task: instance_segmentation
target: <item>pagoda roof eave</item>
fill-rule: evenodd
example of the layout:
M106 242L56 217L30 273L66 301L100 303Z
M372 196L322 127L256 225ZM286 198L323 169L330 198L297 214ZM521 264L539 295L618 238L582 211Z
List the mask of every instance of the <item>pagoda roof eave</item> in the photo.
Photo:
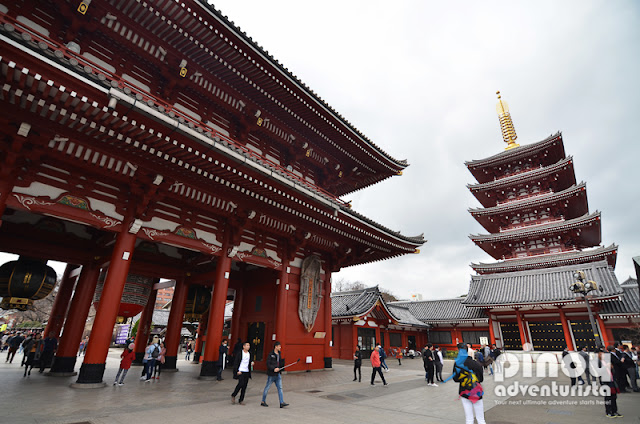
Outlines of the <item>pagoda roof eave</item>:
M521 200L515 200L510 202L487 208L469 208L468 211L475 217L495 215L501 213L505 213L518 210L525 208L547 204L556 201L567 199L586 190L586 182L581 182L580 184L574 185L562 191L554 193L550 193Z
M469 238L476 243L499 242L503 241L523 239L535 235L544 235L556 232L561 230L565 231L570 229L583 227L588 224L600 221L601 212L597 211L591 214L586 214L575 219L528 227L516 230L506 231L501 233L484 235L470 235Z
M558 141L562 142L562 132L558 132L538 142L518 147L518 148L507 150L487 158L476 160L466 161L465 164L470 170L487 167L494 166L504 162L513 160L518 158L523 157L541 150Z
M209 12L220 22L239 37L259 55L284 77L297 86L299 90L303 92L316 104L335 120L342 125L359 140L382 158L396 166L400 170L405 168L410 164L405 160L399 160L394 158L374 143L328 104L296 76L292 73L270 54L225 16L212 5L200 0L193 0Z
M555 254L533 256L525 258L509 259L502 261L489 264L485 263L473 263L469 266L480 274L485 274L518 271L532 269L537 269L598 261L606 260L610 266L615 267L616 257L618 246L614 244L607 247L600 247L595 249L576 252L555 253Z
M535 179L539 179L549 174L560 171L573 163L573 156L568 156L554 164L546 167L534 169L530 171L521 173L485 183L473 184L467 184L467 188L474 193L490 190L494 190L510 186L517 183L529 181Z

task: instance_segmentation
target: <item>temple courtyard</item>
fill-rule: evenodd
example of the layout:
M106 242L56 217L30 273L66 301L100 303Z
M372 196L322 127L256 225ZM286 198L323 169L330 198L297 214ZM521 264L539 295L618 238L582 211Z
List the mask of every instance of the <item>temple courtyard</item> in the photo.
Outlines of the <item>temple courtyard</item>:
M76 378L47 377L34 370L30 377L24 378L18 355L12 364L0 362L1 408L0 423L95 424L121 423L150 424L186 422L190 424L209 423L255 423L259 422L298 423L414 422L425 423L464 423L464 414L457 395L458 385L452 381L438 387L426 387L421 359L405 359L400 367L395 360L388 360L390 371L384 375L390 385L384 387L378 379L374 388L369 383L371 368L363 365L363 382L353 382L352 361L335 360L333 370L284 375L285 401L291 405L284 409L279 409L276 388L272 387L267 399L268 408L260 407L260 400L266 379L266 374L256 372L249 384L244 406L231 404L230 394L236 385L229 370L224 371L222 382L197 380L200 366L185 362L182 355L178 361L179 373L162 373L161 379L147 383L139 381L141 367L132 367L124 386L110 386L99 389L75 389L68 387ZM488 423L522 423L524 418L528 424L599 422L609 421L604 415L603 397L598 396L542 398L526 396L498 397L494 390L498 384L510 385L516 381L521 385L568 384L568 378L561 374L558 378L518 377L499 384L489 375L484 382L486 419ZM618 396L619 411L625 416L616 422L635 423L640 422L640 393L627 393ZM120 350L110 349L104 380L111 385L118 368ZM452 361L446 361L443 374L446 379L452 368Z

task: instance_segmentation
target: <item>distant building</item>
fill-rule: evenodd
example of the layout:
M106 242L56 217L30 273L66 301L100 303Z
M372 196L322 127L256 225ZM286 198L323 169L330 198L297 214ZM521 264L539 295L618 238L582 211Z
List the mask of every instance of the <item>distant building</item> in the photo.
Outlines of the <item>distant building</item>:
M422 301L423 299L422 294L412 294L410 297L410 301Z
M156 300L155 309L157 310L161 309L171 301L173 297L174 291L174 287L159 289L157 293Z

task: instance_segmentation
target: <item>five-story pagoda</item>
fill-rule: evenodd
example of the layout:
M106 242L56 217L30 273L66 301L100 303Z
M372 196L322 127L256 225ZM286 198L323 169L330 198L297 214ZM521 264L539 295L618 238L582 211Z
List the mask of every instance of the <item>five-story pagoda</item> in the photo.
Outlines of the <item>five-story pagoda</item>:
M617 299L621 290L614 273L617 246L601 247L601 212L589 212L585 182L576 182L572 156L566 156L562 136L559 132L539 142L523 146L516 143L517 136L507 105L498 92L497 110L504 140L507 144L505 151L485 159L469 161L465 164L478 182L467 186L483 207L470 209L470 213L490 234L469 236L481 248L498 261L493 263L474 263L470 266L478 273L472 277L469 294L464 303L468 307L484 308L489 316L491 335L498 345L508 349L521 349L523 345L530 344L536 350L562 350L565 345L571 347L590 343L594 338L589 322L584 301L569 290L575 270L585 271L590 280L596 281L603 290L589 299L599 307L603 302ZM604 331L604 323L598 314L599 331Z

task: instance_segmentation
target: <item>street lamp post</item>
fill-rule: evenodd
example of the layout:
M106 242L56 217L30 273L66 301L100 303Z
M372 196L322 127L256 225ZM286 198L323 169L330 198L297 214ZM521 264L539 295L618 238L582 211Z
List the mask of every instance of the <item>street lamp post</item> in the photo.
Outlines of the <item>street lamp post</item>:
M603 344L598 330L597 329L596 325L587 295L590 291L603 291L602 287L599 287L597 283L591 280L586 280L586 274L582 271L576 271L574 274L575 282L570 286L570 290L575 293L582 294L587 308L590 321L596 344L596 348L603 347Z

